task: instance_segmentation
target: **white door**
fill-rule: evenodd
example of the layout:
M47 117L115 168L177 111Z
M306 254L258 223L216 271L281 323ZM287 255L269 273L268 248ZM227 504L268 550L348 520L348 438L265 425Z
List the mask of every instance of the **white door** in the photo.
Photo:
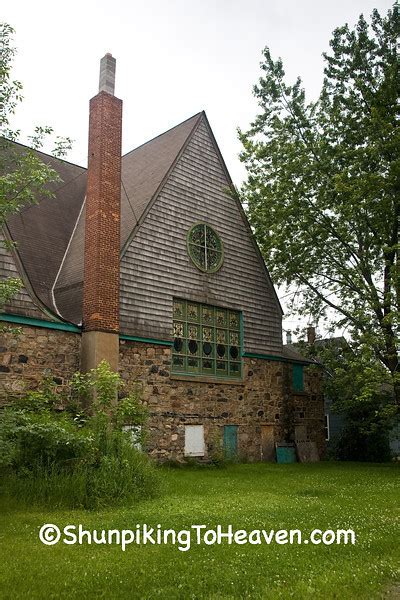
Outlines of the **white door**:
M203 425L189 425L185 427L185 456L197 457L204 456L205 449L204 440L204 429Z

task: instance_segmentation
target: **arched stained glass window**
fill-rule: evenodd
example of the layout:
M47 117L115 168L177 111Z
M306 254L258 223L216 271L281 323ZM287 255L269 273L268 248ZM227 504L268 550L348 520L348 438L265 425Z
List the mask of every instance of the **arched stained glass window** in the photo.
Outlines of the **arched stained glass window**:
M205 272L216 272L222 266L223 258L223 247L222 240L213 228L204 223L198 223L191 227L188 233L187 239L188 251L190 257L196 267Z

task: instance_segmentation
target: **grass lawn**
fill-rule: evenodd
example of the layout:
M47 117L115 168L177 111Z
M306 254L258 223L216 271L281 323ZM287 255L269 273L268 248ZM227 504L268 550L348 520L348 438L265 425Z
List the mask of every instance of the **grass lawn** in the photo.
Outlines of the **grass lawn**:
M1 507L0 544L0 598L297 598L357 598L361 600L380 597L400 598L400 538L399 533L400 469L394 465L345 464L322 463L314 465L282 465L264 464L231 466L225 469L161 469L165 487L161 498L141 502L134 506L98 512L26 509L8 506L3 499ZM134 529L137 523L185 530L193 524L233 526L237 529L300 529L307 535L314 529L354 529L357 537L356 545L234 545L194 546L187 552L180 552L176 546L128 546L125 552L117 545L42 545L37 537L43 523L54 523L60 527L80 523L87 529Z

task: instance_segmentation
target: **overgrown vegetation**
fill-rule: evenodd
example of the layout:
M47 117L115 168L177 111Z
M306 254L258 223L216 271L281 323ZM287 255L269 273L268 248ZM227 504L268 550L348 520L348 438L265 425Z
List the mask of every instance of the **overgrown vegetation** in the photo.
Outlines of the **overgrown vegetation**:
M39 388L0 412L0 468L4 477L6 493L26 502L57 506L94 508L103 505L119 503L136 498L153 495L157 492L158 482L155 469L146 455L138 449L143 440L147 412L141 401L137 389L125 395L120 376L112 371L104 360L94 369L87 374L75 373L66 391L58 392L50 377L45 379ZM128 432L122 428L127 425L132 426ZM117 401L118 394L124 396Z
M372 348L358 345L351 341L346 341L343 337L317 341L311 345L301 341L298 346L302 353L321 362L324 369L324 395L329 399L332 413L343 415L344 428L338 437L331 440L330 457L340 460L383 462L390 460L391 456L389 437L390 431L399 421L399 414L395 403L394 392L389 373L377 359Z

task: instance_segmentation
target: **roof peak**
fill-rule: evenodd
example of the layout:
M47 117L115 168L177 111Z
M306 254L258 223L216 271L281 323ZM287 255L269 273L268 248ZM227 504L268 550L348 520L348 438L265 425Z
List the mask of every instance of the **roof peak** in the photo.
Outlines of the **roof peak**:
M187 123L191 120L196 118L196 124L200 117L205 115L205 111L203 110L198 112L179 123L173 126L161 133L146 141L124 154L123 153L123 157L126 157L133 152L154 141L162 136Z

